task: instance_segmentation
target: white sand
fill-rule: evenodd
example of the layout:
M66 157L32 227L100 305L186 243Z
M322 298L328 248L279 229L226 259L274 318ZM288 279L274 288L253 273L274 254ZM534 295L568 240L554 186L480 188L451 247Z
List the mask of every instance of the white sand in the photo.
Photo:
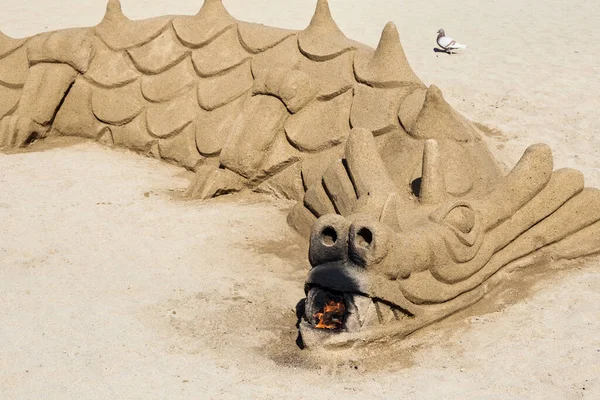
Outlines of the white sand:
M177 199L188 180L180 169L129 153L85 143L73 147L0 157L0 399L18 399L357 398L499 398L600 399L600 262L596 259L526 279L520 273L485 307L455 317L387 349L373 349L388 358L378 364L366 354L340 366L334 361L315 360L294 347L293 308L303 294L302 287L307 269L304 242L298 242L285 223L285 204L222 201L188 202ZM519 1L387 1L331 0L332 10L343 30L350 36L375 46L381 29L390 18L398 24L409 60L425 82L440 85L448 100L469 118L505 132L492 140L497 157L511 166L528 144L543 140L554 149L558 165L582 169L590 186L600 187L600 75L599 66L600 42L594 39L600 14L600 4L589 0L570 4L553 0ZM18 37L42 31L98 23L104 11L104 1L1 0L0 30ZM227 0L226 5L237 18L301 29L309 20L315 2ZM201 6L190 1L124 1L123 8L131 18L193 13ZM471 47L467 54L452 56L432 52L438 28ZM530 296L516 301L518 291Z

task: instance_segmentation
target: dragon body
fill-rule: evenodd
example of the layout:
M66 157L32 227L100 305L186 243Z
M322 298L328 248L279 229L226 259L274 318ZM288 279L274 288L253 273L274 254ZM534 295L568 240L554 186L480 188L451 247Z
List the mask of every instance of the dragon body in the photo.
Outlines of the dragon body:
M307 344L313 346L405 335L478 301L510 269L539 258L573 258L600 251L600 192L585 188L582 175L575 170L553 170L551 151L543 144L530 147L514 170L506 174L491 156L478 128L451 108L436 86L426 87L409 66L396 27L390 22L384 29L376 50L347 38L333 20L326 0L320 0L309 26L300 32L234 20L219 0L206 0L196 16L170 16L138 21L128 20L117 1L110 0L103 20L98 26L45 33L27 39L12 39L0 33L0 148L19 147L48 136L77 136L125 147L169 161L196 172L188 196L203 199L248 189L298 201L287 219L299 232L311 238L310 261L313 267L306 284L307 297L304 321L299 325ZM335 329L317 329L324 304L336 300L344 307Z

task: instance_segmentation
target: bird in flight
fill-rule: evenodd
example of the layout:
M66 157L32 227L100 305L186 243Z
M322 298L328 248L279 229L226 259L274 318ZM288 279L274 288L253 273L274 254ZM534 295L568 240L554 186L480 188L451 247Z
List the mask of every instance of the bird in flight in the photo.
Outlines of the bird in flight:
M446 36L444 29L438 30L437 43L443 50L450 54L454 54L454 50L460 50L467 49L469 46L458 43L450 37Z

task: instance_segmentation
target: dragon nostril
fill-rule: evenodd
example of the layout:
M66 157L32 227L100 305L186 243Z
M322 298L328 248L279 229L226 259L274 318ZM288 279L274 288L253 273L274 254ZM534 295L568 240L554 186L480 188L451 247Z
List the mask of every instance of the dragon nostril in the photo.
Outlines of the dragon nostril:
M367 247L371 245L373 241L373 234L371 230L367 228L361 228L357 233L357 244L361 246L362 247Z
M321 233L321 241L324 246L331 247L336 243L338 238L336 230L333 227L329 226L323 229Z
M411 182L411 190L415 197L416 196L418 198L420 197L422 181L422 178L417 178Z
M357 266L368 268L382 262L389 252L390 246L390 239L392 234L388 228L376 221L373 221L371 216L366 215L360 216L359 214L358 220L351 225L348 238L348 255L350 260Z
M348 242L350 222L340 215L334 214L327 214L319 219L315 224L311 233L309 253L309 258L310 262L313 267L323 264L334 262L345 261L348 257Z

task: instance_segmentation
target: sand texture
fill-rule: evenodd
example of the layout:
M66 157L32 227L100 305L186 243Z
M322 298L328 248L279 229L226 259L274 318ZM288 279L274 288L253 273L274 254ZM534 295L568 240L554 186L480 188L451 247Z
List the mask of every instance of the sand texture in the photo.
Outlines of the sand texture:
M311 353L295 348L296 303L304 296L303 283L309 269L307 243L285 224L292 202L253 195L200 201L182 199L191 181L200 198L212 197L223 184L238 188L239 177L258 182L257 167L228 158L233 173L217 172L198 185L198 160L182 150L202 132L187 133L189 101L157 80L148 83L144 98L162 106L144 121L152 138L159 138L159 155L187 168L171 166L140 155L74 139L41 141L28 151L0 156L1 277L0 392L3 398L459 398L597 398L600 394L600 342L598 336L600 277L597 258L537 265L526 274L517 268L487 301L399 342L380 344L353 352ZM398 81L439 85L448 104L479 125L494 156L509 170L531 143L546 142L554 153L554 168L571 167L584 172L587 187L600 185L597 43L585 40L593 33L600 7L589 1L575 7L537 2L524 6L515 2L482 5L469 1L459 6L440 2L399 4L330 1L332 12L345 35L384 50L375 56L333 34L330 44L318 40L324 21L315 21L297 37L303 55L313 60L341 59L350 48L357 49L354 64L358 81L392 90ZM78 127L104 143L103 127L94 125L94 120L118 127L140 124L141 100L128 89L134 76L124 67L109 77L85 64L86 54L68 53L58 39L40 59L70 60L66 67L56 67L56 94L75 71L93 75L99 85L124 91L98 95L94 118L78 114ZM105 2L52 4L8 1L0 17L0 30L19 38L43 31L98 24L104 15ZM339 81L282 101L298 117L284 132L300 151L317 152L346 140L336 121L303 119L301 113L312 106L312 116L324 114L305 100L317 95L326 106L345 110L343 73ZM257 6L231 0L225 4L233 17L294 30L304 30L313 15L312 0L290 5L264 1ZM194 71L202 76L222 76L220 70L236 71L236 86L210 96L196 106L208 112L234 102L246 77L242 53L215 56L221 64L192 59ZM442 106L435 88L406 100L397 119L414 137L428 139L439 120L415 115L412 107L427 98L436 116ZM200 5L150 2L122 5L126 14L133 19L168 14L195 14ZM176 48L163 63L143 59L150 50L130 55L137 69L155 77L180 66ZM434 52L435 33L440 27L469 47L469 52L455 55ZM125 48L163 28L159 19L128 35L131 44L107 30L103 41ZM153 154L154 149L146 137L131 135L132 129L111 131L110 141ZM391 132L384 120L358 112L348 116L380 136ZM388 19L395 21L405 49L394 49L378 39ZM205 42L183 18L174 28L179 38L194 47ZM260 191L293 199L303 188L271 182ZM290 34L284 30L250 42L249 47L259 52ZM408 59L413 69L384 68L389 52ZM71 87L72 105L90 97L85 86ZM319 193L308 191L304 202L328 210ZM39 107L32 123L43 126L53 115ZM204 141L203 158L222 149L223 143ZM436 203L440 192L431 184L420 201ZM327 124L328 142L304 134ZM349 149L369 147L355 136L345 157L357 157ZM188 86L183 62L176 75L181 89ZM273 82L283 82L276 74L264 79L264 90L273 91ZM23 77L11 73L2 79L19 88ZM323 177L347 191L331 169ZM396 27L387 24L382 37L394 37ZM270 107L276 115L280 105L261 102L256 109ZM275 118L264 123L277 132L281 122ZM105 59L118 64L122 62L106 49ZM219 19L215 32L229 27L226 19ZM365 91L361 98L388 101ZM372 174L365 176L364 190L370 191ZM78 32L79 43L93 40ZM336 207L354 207L347 200ZM464 184L450 188L460 194ZM250 25L246 34L255 37Z

